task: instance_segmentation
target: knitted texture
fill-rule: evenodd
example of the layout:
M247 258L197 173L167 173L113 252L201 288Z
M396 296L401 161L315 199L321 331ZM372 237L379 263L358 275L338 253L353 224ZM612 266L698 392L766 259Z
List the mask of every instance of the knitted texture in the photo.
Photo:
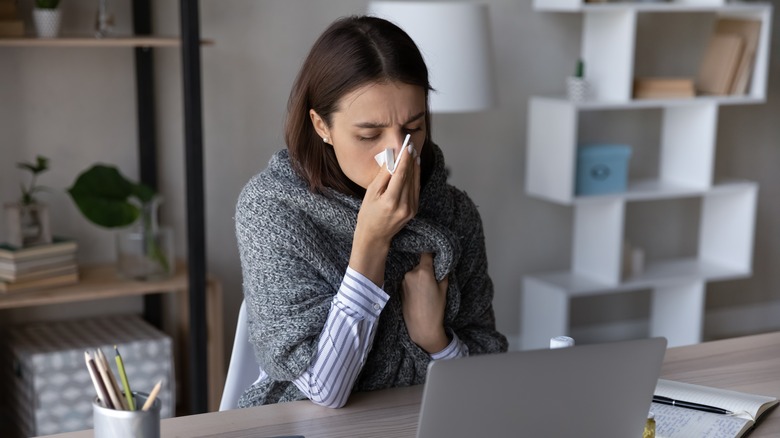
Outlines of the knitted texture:
M248 388L239 401L241 407L307 398L291 382L310 366L334 296L338 291L349 261L353 236L362 200L330 190L323 195L311 193L293 168L287 150L281 150L273 156L267 168L248 182L239 196L235 218L250 336L258 363L270 377ZM421 190L418 213L393 239L387 258L383 288L390 298L380 316L373 345L352 391L365 391L423 383L431 356L411 341L404 323L401 299L401 286L404 275L419 263L421 252L433 253L436 280L449 276L444 324L468 346L470 355L507 351L507 339L495 330L495 319L492 307L493 285L488 275L482 223L476 206L465 193L447 184L443 156L438 146L429 143L426 147L434 148L434 171Z

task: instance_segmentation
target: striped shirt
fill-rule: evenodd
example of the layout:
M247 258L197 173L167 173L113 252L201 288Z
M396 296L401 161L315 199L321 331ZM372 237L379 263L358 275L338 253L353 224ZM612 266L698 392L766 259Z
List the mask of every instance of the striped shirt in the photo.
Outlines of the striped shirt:
M353 386L371 348L379 317L389 297L384 291L360 273L348 267L338 292L333 299L328 316L318 343L317 351L309 368L292 382L312 401L319 405L335 408L343 406L346 402ZM450 330L446 330L452 341L441 351L430 355L433 360L442 360L468 356L468 347ZM257 383L267 378L267 374L260 368Z

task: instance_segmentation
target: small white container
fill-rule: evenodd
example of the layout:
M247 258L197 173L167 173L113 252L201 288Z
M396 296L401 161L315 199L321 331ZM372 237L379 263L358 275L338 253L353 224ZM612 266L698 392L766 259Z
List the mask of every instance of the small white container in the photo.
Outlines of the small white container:
M566 83L567 89L567 95L568 99L574 102L580 102L584 101L588 99L590 94L589 84L587 80L581 77L569 76L571 77L567 77Z
M550 349L573 347L575 343L573 338L566 336L557 336L550 339Z
M55 38L58 36L61 22L61 13L59 9L45 9L35 8L33 11L33 16L36 32L39 38Z
M146 402L148 394L133 392L138 409L134 411L110 409L102 406L97 400L93 401L94 438L160 438L160 412L161 404L159 399L155 400L149 410L143 411L140 407Z

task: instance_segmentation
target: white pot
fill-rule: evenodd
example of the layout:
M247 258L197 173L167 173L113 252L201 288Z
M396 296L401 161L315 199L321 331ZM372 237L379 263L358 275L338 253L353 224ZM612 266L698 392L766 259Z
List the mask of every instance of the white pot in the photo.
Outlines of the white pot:
M568 99L574 102L581 102L587 100L589 97L590 91L588 82L584 78L576 77L567 77L566 83L567 89L567 93Z
M41 9L35 8L33 11L33 18L37 34L39 38L54 38L58 36L61 19L61 13L59 9Z

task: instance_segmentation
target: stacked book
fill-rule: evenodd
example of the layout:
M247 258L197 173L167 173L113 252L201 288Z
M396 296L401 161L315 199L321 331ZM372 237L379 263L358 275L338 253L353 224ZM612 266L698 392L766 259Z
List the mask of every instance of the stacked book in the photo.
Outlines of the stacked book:
M20 37L24 35L24 21L19 16L17 0L0 0L0 37Z
M77 247L76 241L55 237L53 243L20 248L14 247L7 244L0 244L0 293L16 292L78 283L79 278L75 255Z
M691 98L695 96L694 80L690 78L672 78L654 77L652 78L636 78L634 81L634 89L633 93L635 99L662 99L685 98Z

